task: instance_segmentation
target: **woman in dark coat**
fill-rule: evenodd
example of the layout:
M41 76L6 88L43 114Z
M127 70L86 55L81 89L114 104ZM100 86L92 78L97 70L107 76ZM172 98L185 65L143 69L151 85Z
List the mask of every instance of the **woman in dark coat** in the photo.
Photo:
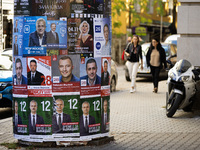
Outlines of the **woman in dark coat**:
M160 42L158 41L160 40L153 38L150 47L147 53L146 60L147 58L147 65L150 66L151 70L151 72L153 80L154 89L153 90L154 93L157 93L158 89L159 75L160 71L163 67L163 65L164 63L164 67L167 68L166 60L166 56L164 48L162 47Z

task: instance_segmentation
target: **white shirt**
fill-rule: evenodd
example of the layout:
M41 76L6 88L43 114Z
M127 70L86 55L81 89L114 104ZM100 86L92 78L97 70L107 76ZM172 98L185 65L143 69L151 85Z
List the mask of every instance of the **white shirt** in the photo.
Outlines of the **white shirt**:
M93 83L90 83L89 81L89 77L88 80L88 85L91 86L95 85L96 81L96 76Z
M15 125L19 124L18 123L18 114L15 114Z
M86 117L85 115L83 115L83 119L84 127L86 127L85 123ZM88 126L89 124L89 115L87 115L87 120Z
M42 44L43 39L44 35L43 33L42 39L38 34L39 42L40 47Z
M32 73L34 72L31 72L31 80L34 76L35 77L36 72Z
M103 45L101 52L102 55L111 55L111 45L109 41L108 40L107 45Z
M59 117L59 113L56 113L57 125L59 125ZM61 123L63 123L63 113L64 112L60 113L61 115Z
M31 123L33 126L33 114L31 112ZM38 114L34 114L35 118L35 123L36 125L37 115Z

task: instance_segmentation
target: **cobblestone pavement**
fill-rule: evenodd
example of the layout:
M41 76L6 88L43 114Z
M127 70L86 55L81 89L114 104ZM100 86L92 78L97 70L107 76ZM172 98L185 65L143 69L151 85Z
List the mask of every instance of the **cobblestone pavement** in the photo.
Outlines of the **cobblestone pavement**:
M177 150L200 150L200 112L198 111L187 113L179 109L173 118L167 118L165 114L165 94L167 89L166 80L162 80L159 84L159 90L157 94L152 93L153 86L150 81L141 79L137 79L137 89L136 93L129 93L130 82L126 82L124 75L123 67L119 65L118 70L119 76L117 88L117 91L111 94L111 107L110 105L111 112L110 131L110 135L114 136L115 140L111 143L99 146L90 146L68 147L68 149L76 150L77 149L98 149L121 150L125 149L144 150ZM12 129L11 118L0 120L0 139L1 143L6 142L17 142L12 136ZM37 149L58 149L58 148L39 148ZM65 148L59 148L60 150Z

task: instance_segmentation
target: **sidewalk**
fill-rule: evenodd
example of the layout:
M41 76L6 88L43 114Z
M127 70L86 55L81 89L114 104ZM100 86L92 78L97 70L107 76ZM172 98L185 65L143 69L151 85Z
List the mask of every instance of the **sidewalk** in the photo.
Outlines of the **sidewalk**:
M115 141L105 145L94 147L89 146L69 147L68 149L78 150L79 149L99 149L120 150L125 149L144 150L168 150L181 150L200 150L200 113L198 112L188 113L181 110L177 111L173 118L167 118L165 114L165 95L167 87L166 81L161 81L159 84L159 89L158 94L152 93L152 82L137 81L137 92L132 94L129 91L130 82L125 82L123 67L118 67L119 78L118 82L117 91L111 94L111 103L110 110L111 108L110 134L115 137ZM11 118L0 121L0 143L7 142L16 142L12 135L12 127ZM58 149L56 148L38 148L41 149ZM60 150L65 148L59 148Z

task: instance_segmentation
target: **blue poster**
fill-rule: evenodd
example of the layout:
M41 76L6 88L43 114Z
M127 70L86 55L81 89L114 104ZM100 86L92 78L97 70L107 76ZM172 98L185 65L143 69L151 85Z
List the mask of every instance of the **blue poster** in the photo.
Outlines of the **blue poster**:
M47 35L46 29L47 23L47 17L45 16L34 16L32 17L24 17L24 21L23 38L23 56L46 56Z
M112 29L110 19L108 18L95 18L94 21L94 52L94 57L110 57L111 55L111 38L112 34L111 29Z
M67 47L67 21L65 20L48 20L47 23L47 29L46 27L47 35L47 49L66 49Z
M22 56L23 44L23 17L19 16L21 17L14 17L14 21L13 36L13 55L16 56Z

